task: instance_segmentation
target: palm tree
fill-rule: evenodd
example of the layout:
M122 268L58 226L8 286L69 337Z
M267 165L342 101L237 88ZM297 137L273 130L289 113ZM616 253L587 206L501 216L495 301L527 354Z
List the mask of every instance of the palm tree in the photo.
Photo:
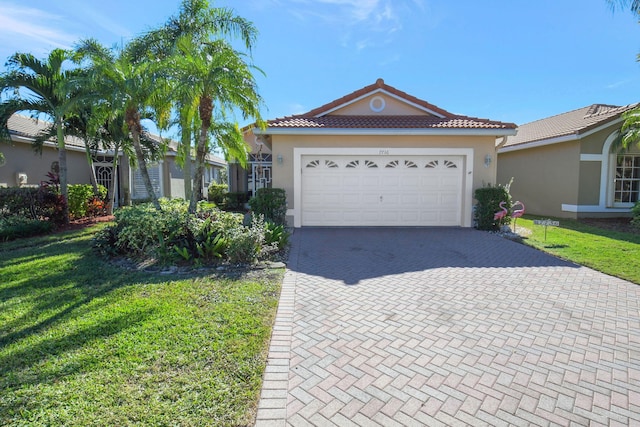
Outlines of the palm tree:
M162 73L166 70L156 64L150 68L151 61L134 61L128 48L117 51L107 49L94 40L83 40L77 48L76 52L80 60L88 58L90 62L87 73L82 82L90 87L91 97L97 102L106 103L113 112L123 112L126 129L130 132L137 162L146 191L156 209L162 210L152 185L148 172L145 152L141 143L141 136L144 130L140 121L144 118L155 118L157 124L161 127L167 126L170 110L170 104L168 94L168 81Z
M161 27L148 33L132 42L131 47L134 57L143 59L148 57L166 59L173 55L183 53L177 48L178 40L185 37L191 39L196 47L220 37L240 38L247 49L251 50L257 36L257 30L252 23L237 15L229 8L211 8L208 0L183 0L178 15L172 17ZM180 150L182 154L185 179L185 198L190 199L192 194L191 179L191 161L193 126L197 115L198 101L190 91L181 91L174 100L177 112L179 125L181 129L181 143Z
M640 0L607 0L607 2L614 11L616 8L629 9L634 15L640 15Z
M10 57L7 64L9 70L0 76L0 93L8 94L7 99L0 104L0 130L8 136L8 119L15 113L21 111L30 111L34 117L41 115L47 115L51 120L55 129L58 152L60 187L61 194L66 202L68 198L67 164L65 143L64 118L74 104L73 89L68 84L75 70L64 70L63 65L70 57L70 53L62 49L54 49L44 61L36 58L32 55L27 53L17 53ZM68 222L68 207L65 202L64 215Z
M170 68L176 83L174 91L180 96L190 92L198 104L198 117L201 124L198 137L195 162L196 167L194 179L195 186L190 202L189 211L195 212L197 201L202 198L202 181L206 157L211 147L208 146L208 138L211 130L231 129L227 126L214 126L214 120L225 122L226 117L234 111L239 111L245 118L252 117L261 122L259 108L261 101L252 72L256 68L246 62L243 54L235 50L225 41L221 39L201 44L188 37L181 37L176 44L178 52L170 60ZM232 138L239 135L233 132L225 132L226 138L218 141L232 158L236 158L242 163L246 163L248 149L242 138Z

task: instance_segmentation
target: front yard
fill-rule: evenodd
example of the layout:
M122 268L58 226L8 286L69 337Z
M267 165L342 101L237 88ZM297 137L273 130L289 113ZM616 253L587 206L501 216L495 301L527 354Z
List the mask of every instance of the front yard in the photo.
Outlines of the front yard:
M523 227L531 233L524 233L524 243L559 257L635 283L640 285L640 233L633 233L606 229L574 220L564 219L559 219L560 227L549 226L545 237L544 226L533 224L534 219L542 219L528 215L524 218L519 218L516 225L521 233Z
M89 240L100 225L87 229L0 244L0 425L84 425L194 425L239 426L252 424L264 369L271 327L277 305L282 270L264 270L224 278L209 271L195 276L176 276L125 269L110 265L91 251Z
M282 270L254 270L221 275L212 269L190 273L166 274L127 269L110 264L92 252L89 241L102 224L90 228L0 244L0 426L95 425L198 425L239 426L252 425L265 365L271 327L276 310ZM517 228L525 234L524 243L563 258L640 284L640 235L603 229L575 221L560 220L561 227L549 227L545 241L544 227L533 224L533 217L517 219Z

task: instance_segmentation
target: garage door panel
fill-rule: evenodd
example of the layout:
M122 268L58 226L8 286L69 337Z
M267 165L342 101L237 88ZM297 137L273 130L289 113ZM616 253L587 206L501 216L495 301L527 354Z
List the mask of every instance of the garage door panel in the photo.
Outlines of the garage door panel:
M302 225L347 226L409 226L462 225L462 158L454 156L381 157L335 156L303 156L303 165L312 164L312 168L303 167L302 182ZM456 164L456 168L444 168L446 161Z

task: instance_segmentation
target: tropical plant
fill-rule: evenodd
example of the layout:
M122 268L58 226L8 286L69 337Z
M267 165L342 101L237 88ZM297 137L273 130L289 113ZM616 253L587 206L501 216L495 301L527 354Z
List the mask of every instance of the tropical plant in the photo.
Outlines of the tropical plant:
M197 200L202 199L202 177L206 155L210 148L208 138L210 133L217 141L224 152L232 157L238 156L241 162L246 163L247 148L237 127L226 122L226 109L239 109L245 117L249 116L259 118L258 111L259 97L256 92L254 79L248 71L254 69L245 62L240 53L233 50L222 39L240 37L247 49L251 49L258 33L252 23L236 15L231 9L210 7L208 0L183 0L179 14L170 18L165 25L132 42L132 51L137 58L150 57L163 59L172 58L178 90L173 91L181 129L181 149L185 180L185 196L191 199L190 211L195 212ZM196 153L195 188L192 194L190 178L193 125L199 124ZM214 123L212 122L214 106L220 111ZM229 74L223 79L222 72Z
M206 157L211 148L209 144L209 135L213 134L226 155L241 162L246 162L248 147L237 124L229 123L226 119L227 115L235 110L240 111L245 118L250 117L260 119L259 105L261 101L252 72L256 68L246 62L243 54L233 49L228 42L220 39L204 44L198 44L188 37L182 37L177 42L178 54L171 57L171 65L176 83L176 93L192 93L198 104L198 117L201 125L196 146L194 188L189 210L195 212L197 201L202 199L202 186L197 184L202 182Z
M64 64L70 57L70 53L62 49L54 49L45 60L40 60L31 54L25 53L16 53L10 57L7 63L8 71L0 75L0 93L6 96L5 100L0 103L0 131L8 137L8 120L15 112L28 111L35 117L44 115L51 119L52 125L56 132L61 195L66 200L68 196L68 187L65 136L63 123L65 116L72 108L76 100L73 95L76 91L69 83L76 71L75 69L66 70ZM68 211L65 207L64 215L68 218Z
M168 80L162 73L167 71L156 64L151 68L151 61L135 61L128 46L123 49L108 49L99 44L96 40L90 39L81 41L76 51L78 61L88 59L90 63L86 75L81 76L81 82L91 88L92 97L96 103L105 103L114 114L123 113L125 126L131 136L137 164L147 193L153 205L158 210L162 209L153 188L147 167L147 155L141 143L143 128L141 122L143 118L154 119L160 128L167 127L170 111Z
M640 0L607 0L607 2L613 10L618 8L627 9L636 15L640 15Z

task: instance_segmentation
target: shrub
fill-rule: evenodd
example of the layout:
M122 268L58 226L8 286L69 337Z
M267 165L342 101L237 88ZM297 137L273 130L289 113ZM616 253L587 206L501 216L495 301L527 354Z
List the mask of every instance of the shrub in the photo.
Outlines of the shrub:
M94 237L93 245L96 250L105 255L123 254L135 258L155 258L162 262L177 261L199 264L226 261L234 263L250 264L267 257L286 244L288 237L283 227L277 227L265 224L262 216L254 218L250 226L243 226L243 214L222 211L205 203L199 203L197 212L194 216L187 212L188 204L181 200L171 200L161 199L162 212L158 211L150 204L123 208L115 212L115 226L105 228Z
M631 223L634 228L639 229L640 229L640 201L635 203L635 204L631 210L632 216Z
M278 249L283 249L287 244L289 240L289 234L286 229L284 225L277 225L273 223L267 222L265 225L265 245L276 245Z
M14 215L0 218L0 241L6 241L47 233L51 231L53 227L53 224L47 221L39 220L21 216Z
M499 230L501 225L510 223L510 217L508 213L501 222L494 219L495 213L500 210L499 202L505 202L505 205L510 212L511 201L511 197L507 188L499 185L494 187L477 188L474 195L477 202L474 214L474 219L476 223L476 227L481 230Z
M89 184L74 184L69 186L68 190L69 196L69 201L68 199L70 216L74 218L82 218L87 216L100 214L105 209L104 201L106 198L108 192L107 188L101 185L98 185L99 195L95 196L93 186Z
M267 245L265 241L265 224L263 215L253 215L251 226L247 227L243 226L234 228L229 231L227 253L230 263L254 264L258 259L264 259L277 250L277 245Z
M37 204L39 188L21 187L9 187L7 188L0 188L0 217L5 216L19 216L28 217L32 219L38 219L38 208Z
M271 222L277 225L286 225L286 213L287 209L286 194L285 189L275 188L262 188L257 190L256 195L248 201L253 213L259 215L263 215L266 221Z
M224 201L224 206L225 210L236 211L245 211L245 203L247 203L249 199L248 193L242 192L230 192L225 194Z
M162 259L168 257L172 246L176 244L183 244L188 237L187 210L188 205L184 201L161 199L162 211L158 211L150 204L141 204L120 209L115 212L115 219L117 227L116 249L121 253L128 253L134 256L143 257L149 257L154 256Z
M212 202L219 206L223 204L225 200L225 196L228 191L228 186L225 184L220 184L213 182L208 186L208 201Z

